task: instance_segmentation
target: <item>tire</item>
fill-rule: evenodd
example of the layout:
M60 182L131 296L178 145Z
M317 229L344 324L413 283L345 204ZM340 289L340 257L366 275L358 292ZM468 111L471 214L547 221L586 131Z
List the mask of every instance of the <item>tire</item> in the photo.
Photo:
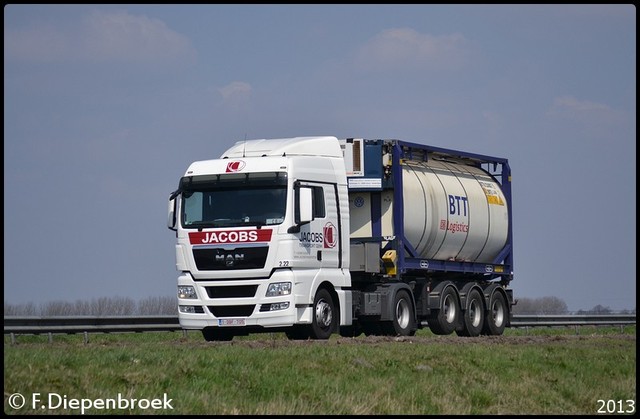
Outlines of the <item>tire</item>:
M209 328L205 328L201 331L205 340L210 342L213 341L231 341L233 338L233 334L228 330L222 330L218 327L213 327Z
M487 335L502 335L507 323L509 315L509 310L503 293L497 290L496 290L491 294L490 303L485 316L482 334Z
M312 314L312 321L310 331L310 335L312 339L327 340L336 329L337 320L338 320L335 304L331 295L327 289L322 288L318 290L314 299Z
M455 331L459 322L460 310L460 304L455 290L453 286L446 286L442 293L440 300L440 308L435 311L427 320L430 329L434 334L441 335L448 335Z
M415 329L415 317L412 300L410 295L406 290L402 289L397 291L394 298L393 307L393 321L386 321L382 323L382 330L385 335L392 336L410 336Z
M475 337L480 335L485 325L485 317L484 298L477 288L473 288L468 294L466 300L466 306L463 315L462 327L455 332L460 336Z

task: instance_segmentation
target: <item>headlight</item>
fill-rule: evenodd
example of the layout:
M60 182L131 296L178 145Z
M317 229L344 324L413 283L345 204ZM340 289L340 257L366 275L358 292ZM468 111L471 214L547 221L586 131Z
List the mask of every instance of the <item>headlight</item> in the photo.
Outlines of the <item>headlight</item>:
M197 297L195 289L193 286L178 286L178 298L183 299L197 299Z
M273 283L269 285L266 294L267 297L286 295L290 295L291 291L292 283L290 282L281 282L277 283Z
M270 304L270 311L285 310L289 308L290 303L288 302L283 302L279 303L274 303Z
M204 312L202 308L203 307L197 306L183 305L179 305L179 309L180 313L197 314L205 313Z

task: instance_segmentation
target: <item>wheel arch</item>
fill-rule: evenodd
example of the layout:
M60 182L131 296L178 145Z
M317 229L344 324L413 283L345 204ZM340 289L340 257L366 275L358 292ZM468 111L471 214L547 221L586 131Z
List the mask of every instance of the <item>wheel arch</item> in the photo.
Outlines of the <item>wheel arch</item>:
M451 281L447 280L439 283L429 292L428 296L427 307L431 310L440 310L441 296L446 288L451 287L454 291L460 307L462 307L462 303L459 290L455 283Z
M458 288L458 296L460 303L461 310L464 312L467 309L466 304L466 299L469 294L473 289L477 289L481 296L483 296L484 309L486 312L489 302L489 300L485 294L485 292L481 286L476 282L467 282L460 288Z
M336 330L333 331L337 333L341 324L342 315L341 310L341 303L340 298L333 284L329 280L324 280L318 284L313 293L311 293L312 301L314 300L317 293L322 289L326 289L330 295L333 300L335 313L337 317L338 321L336 323Z
M381 310L380 321L389 321L394 319L395 315L395 307L393 303L397 293L401 290L406 290L409 294L413 312L413 318L414 324L417 324L416 303L413 291L409 285L402 282L387 284L380 287L375 291L387 296L383 300L384 303Z

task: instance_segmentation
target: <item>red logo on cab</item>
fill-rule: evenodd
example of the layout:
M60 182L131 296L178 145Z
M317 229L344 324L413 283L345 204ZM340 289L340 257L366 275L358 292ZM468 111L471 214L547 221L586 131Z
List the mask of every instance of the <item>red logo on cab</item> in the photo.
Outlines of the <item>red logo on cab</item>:
M323 227L324 244L324 248L332 248L336 246L338 237L337 236L337 229L330 221Z
M225 172L229 173L230 172L238 172L242 170L245 166L247 164L243 161L234 161L228 163Z

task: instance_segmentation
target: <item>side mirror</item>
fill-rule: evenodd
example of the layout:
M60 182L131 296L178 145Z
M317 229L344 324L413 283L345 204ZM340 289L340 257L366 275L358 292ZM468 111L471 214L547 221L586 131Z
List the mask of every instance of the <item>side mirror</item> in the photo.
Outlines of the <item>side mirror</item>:
M175 196L174 198L170 198L168 201L168 209L167 224L168 228L175 231L176 229L176 201Z

